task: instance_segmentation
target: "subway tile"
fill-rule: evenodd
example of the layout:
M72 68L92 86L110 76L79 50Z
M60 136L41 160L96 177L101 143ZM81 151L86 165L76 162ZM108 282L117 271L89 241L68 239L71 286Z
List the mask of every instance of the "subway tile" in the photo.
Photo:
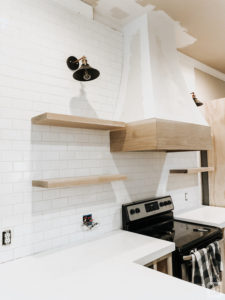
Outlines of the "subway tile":
M120 85L120 75L122 67L122 34L95 22L86 20L82 16L69 14L66 10L54 5L51 0L31 1L11 1L10 6L5 0L2 15L6 20L10 17L10 21L5 30L0 32L2 44L0 62L0 87L1 91L0 108L0 224L1 228L11 228L13 232L12 246L6 250L0 248L0 262L6 261L54 248L86 241L121 227L121 204L130 201L152 196L161 191L174 195L175 208L179 209L185 203L179 200L183 197L183 189L176 190L172 188L175 183L167 173L171 166L177 167L186 166L187 162L194 167L198 162L196 153L110 153L109 134L103 131L32 125L31 117L46 112L61 113L106 119L112 119ZM32 188L31 183L33 179L95 175L107 173L113 174L117 172L129 176L127 181L109 184L55 189ZM84 49L91 49L89 59L104 75L97 81L82 85L73 79L65 63L66 58L75 50L79 53L83 53ZM200 189L197 178L189 178L187 190L191 199L191 206L199 201ZM82 216L87 213L93 213L93 217L101 224L95 231L83 231ZM163 183L161 178L170 180L170 185ZM178 185L182 186L183 178L178 178Z

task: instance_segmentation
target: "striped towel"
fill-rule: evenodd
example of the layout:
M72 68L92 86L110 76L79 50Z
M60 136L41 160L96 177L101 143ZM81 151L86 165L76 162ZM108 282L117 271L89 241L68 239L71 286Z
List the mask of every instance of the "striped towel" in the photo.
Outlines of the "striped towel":
M221 257L221 253L220 249L219 244L218 242L214 242L207 247L200 250L196 251L191 255L192 257L192 283L194 283L210 289L219 285L219 282L221 282L221 274L223 267Z

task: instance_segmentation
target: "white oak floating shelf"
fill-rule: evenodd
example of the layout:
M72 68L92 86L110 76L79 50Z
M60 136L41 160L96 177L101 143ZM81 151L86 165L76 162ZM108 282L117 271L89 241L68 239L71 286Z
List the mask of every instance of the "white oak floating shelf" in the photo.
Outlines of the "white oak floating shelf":
M32 124L41 125L46 125L63 127L78 128L88 129L105 130L113 130L124 129L125 127L125 123L123 122L93 118L89 118L70 115L59 114L51 113L43 113L43 114L36 116L32 118Z
M121 175L102 175L98 176L94 176L80 177L62 178L52 179L36 180L32 181L32 185L33 187L52 188L61 188L77 186L84 185L100 184L107 183L114 181L125 180L127 179L127 176Z
M181 169L171 169L170 172L172 174L193 174L207 172L213 172L214 170L214 168L212 167L200 167L202 168L197 168Z

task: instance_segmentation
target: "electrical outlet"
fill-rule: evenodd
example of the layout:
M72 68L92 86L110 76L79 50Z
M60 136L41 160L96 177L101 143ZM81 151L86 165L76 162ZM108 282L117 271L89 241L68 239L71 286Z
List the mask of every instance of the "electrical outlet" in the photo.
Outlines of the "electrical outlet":
M83 224L87 226L91 226L93 223L92 214L87 214L89 215L83 215Z
M11 235L11 230L5 230L7 231L3 231L2 234L2 245L10 245L11 243L12 233Z
M86 228L90 230L97 226L98 224L99 226L99 223L94 221L92 217L92 214L87 214L89 215L83 215L83 226L87 227Z

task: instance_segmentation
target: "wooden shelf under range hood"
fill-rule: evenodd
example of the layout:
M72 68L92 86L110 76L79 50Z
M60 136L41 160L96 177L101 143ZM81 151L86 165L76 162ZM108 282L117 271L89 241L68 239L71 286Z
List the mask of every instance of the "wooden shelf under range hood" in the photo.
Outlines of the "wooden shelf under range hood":
M43 125L57 126L75 128L91 129L102 130L114 130L121 129L125 128L125 123L123 122L116 121L91 118L81 117L77 116L60 114L50 113L46 113L39 115L32 118L32 124Z
M94 176L80 177L64 178L50 179L38 180L34 180L32 181L32 185L33 187L52 188L61 188L77 186L84 185L99 184L108 183L114 181L125 180L128 178L126 177L127 176L115 174L117 175L106 175Z
M212 148L211 130L209 126L200 125L189 123L167 120L152 118L125 124L127 128L111 132L110 133L110 142L111 152L145 151L189 151L208 150Z
M214 170L214 168L212 167L199 167L201 168L196 168L180 169L171 169L170 172L172 174L194 174L206 172L213 172Z

